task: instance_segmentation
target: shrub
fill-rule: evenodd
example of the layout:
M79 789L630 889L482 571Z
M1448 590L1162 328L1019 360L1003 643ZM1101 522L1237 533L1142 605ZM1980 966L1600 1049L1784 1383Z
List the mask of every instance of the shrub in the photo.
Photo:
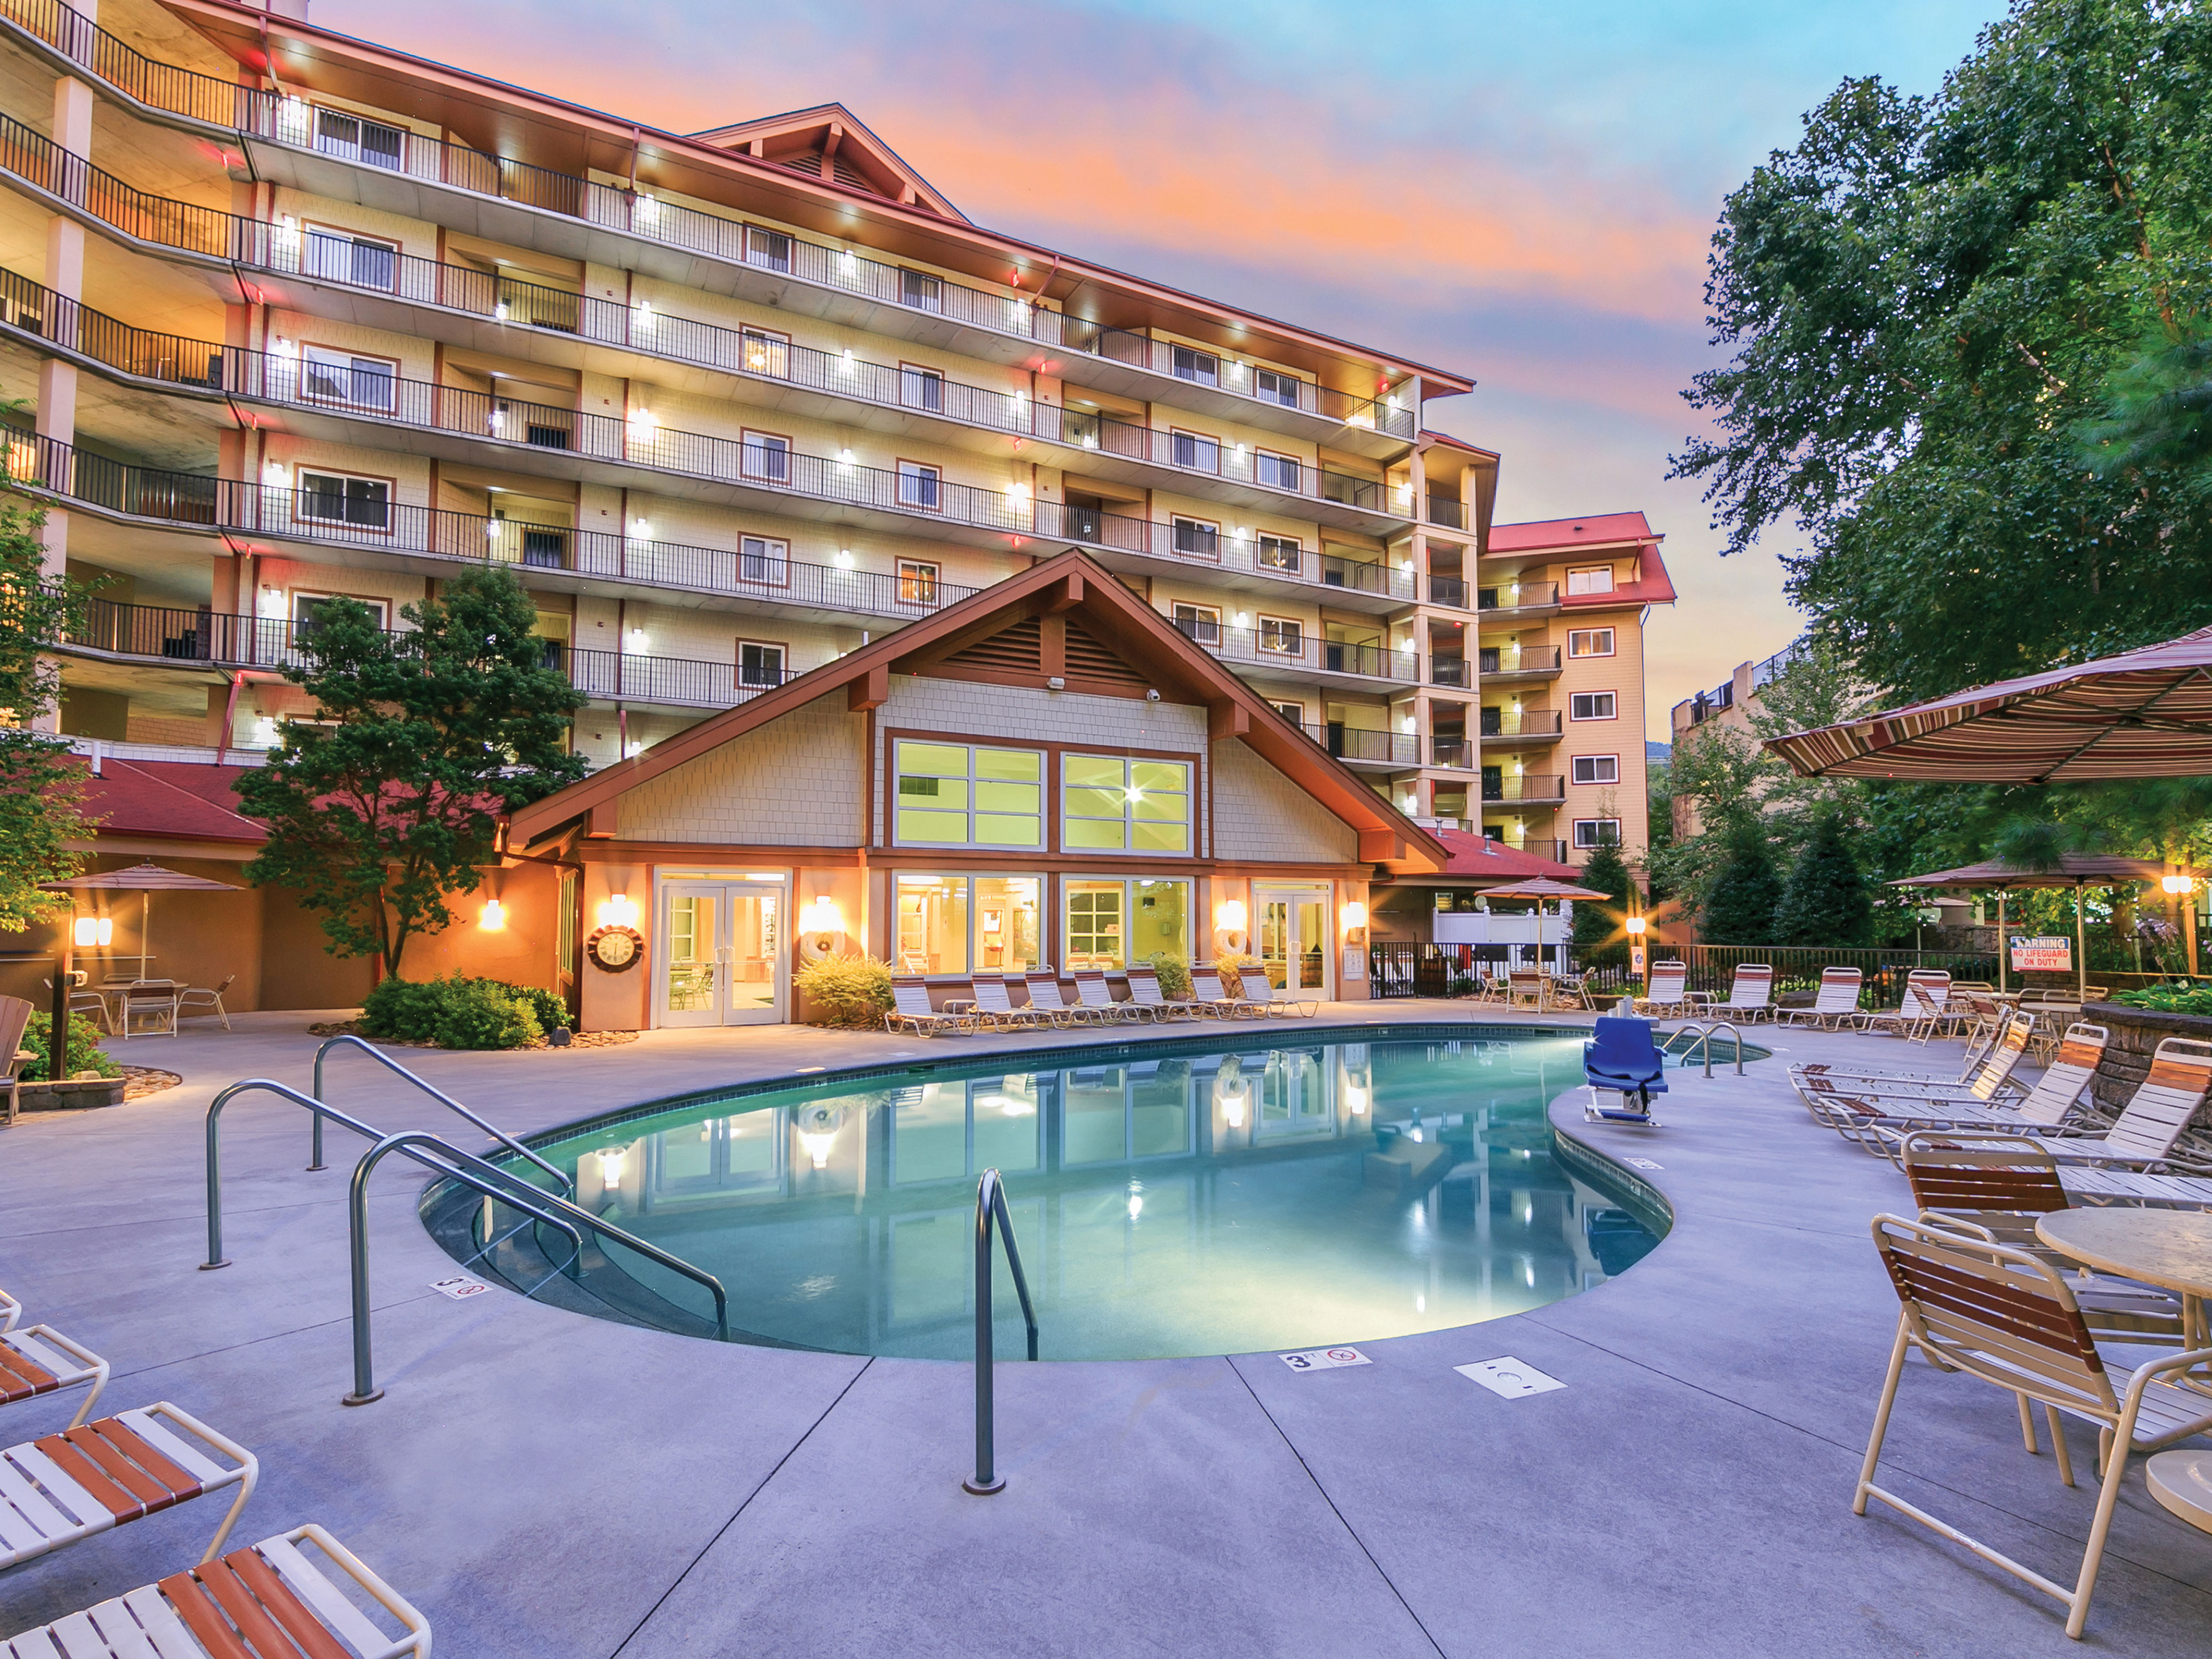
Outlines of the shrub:
M2160 1012L2194 1015L2212 1016L2212 987L2172 982L2118 993L2112 1000L2123 1005Z
M882 1015L894 1007L890 964L864 954L828 956L802 964L793 976L794 984L807 1000L807 1023L824 1026L869 1028L879 1025Z
M378 982L364 999L363 1024L368 1035L410 1042L434 1042L439 1014L448 981L414 981L388 976Z
M67 1076L72 1078L81 1072L90 1071L107 1079L123 1076L124 1067L100 1048L101 1034L96 1023L88 1015L75 1014L70 1017L65 1059ZM47 1079L52 1022L51 1012L37 1012L31 1016L21 1047L35 1053L37 1059L25 1062L19 1076L23 1081L44 1081Z
M550 990L455 975L426 982L386 977L364 1000L363 1024L369 1036L467 1048L511 1048L535 1039L549 1030L568 1027L572 1020L563 1002ZM514 1024L506 1012L494 1013L501 1006L525 1012L532 1030L527 1038L514 1038ZM501 1040L473 1040L495 1033L503 1034ZM457 1041L449 1032L471 1039Z
M526 1047L542 1037L544 1030L529 1003L497 981L487 980L456 980L441 982L447 987L435 1027L436 1041L443 1047L458 1049L502 1049Z
M1178 953L1162 951L1154 954L1148 959L1156 970L1162 995L1168 1000L1187 1000L1192 994L1189 960Z
M1257 970L1260 965L1257 958L1246 954L1229 952L1222 954L1217 960L1216 966L1222 976L1223 989L1231 996L1244 996L1243 981L1248 970Z

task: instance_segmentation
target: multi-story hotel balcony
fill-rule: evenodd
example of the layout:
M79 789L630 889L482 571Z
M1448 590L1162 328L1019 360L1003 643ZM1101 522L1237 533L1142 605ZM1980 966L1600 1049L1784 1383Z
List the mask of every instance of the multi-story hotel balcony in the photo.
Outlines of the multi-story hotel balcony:
M1546 746L1560 741L1563 728L1562 717L1558 711L1540 709L1501 710L1485 708L1480 712L1480 742L1485 752Z
M1418 680L1419 657L1412 652L1393 651L1382 646L1339 641L1320 636L1295 619L1265 619L1257 626L1237 626L1212 620L1174 617L1174 626L1218 659L1254 677L1276 676L1301 682L1372 687L1377 684L1411 685Z
M1565 799L1565 781L1562 776L1530 774L1514 774L1483 779L1480 787L1482 801L1557 805Z
M1558 678L1563 672L1560 650L1556 647L1527 646L1479 647L1478 663L1483 685L1509 686L1544 682Z
M1496 580L1492 584L1474 589L1477 606L1486 623L1496 624L1514 622L1543 620L1557 614L1560 608L1558 586L1555 582Z
M1042 349L1062 355L1052 371L1074 383L1290 434L1373 459L1396 454L1418 434L1412 397L1367 398L1206 348L1158 340L1071 315L1021 291L999 292L887 262L858 250L725 215L653 189L555 171L427 137L404 125L154 61L54 0L0 0L0 28L62 71L89 77L111 97L147 118L213 140L232 178L270 183L422 221L467 227L472 233L566 259L590 259L886 335L937 344L989 362L1035 364ZM58 176L52 193L85 206ZM11 134L9 170L23 158Z

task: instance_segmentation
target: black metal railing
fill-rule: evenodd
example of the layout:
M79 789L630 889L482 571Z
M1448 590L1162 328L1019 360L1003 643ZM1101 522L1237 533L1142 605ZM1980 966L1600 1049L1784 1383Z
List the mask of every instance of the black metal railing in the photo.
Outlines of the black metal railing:
M1462 656L1432 656L1430 659L1430 683L1433 684L1462 688L1471 687L1476 684L1476 676L1470 666Z
M1693 944L1686 945L1657 945L1652 947L1652 959L1681 960L1688 964L1686 988L1724 997L1730 989L1737 966L1747 963L1765 963L1774 969L1773 994L1778 1000L1789 993L1817 992L1822 970L1827 967L1858 967L1862 971L1861 1006L1869 1010L1901 1006L1907 977L1913 969L1943 969L1960 980L1995 982L1999 967L1996 953L1884 948L1838 947L1835 948Z
M1438 767L1465 769L1475 765L1475 752L1473 746L1462 738L1432 736L1431 742L1431 764Z
M1307 725L1304 729L1308 736L1334 757L1346 760L1411 767L1419 764L1419 739L1413 734L1352 727L1334 722Z
M1558 736L1562 730L1562 720L1559 712L1539 709L1523 710L1517 713L1486 708L1481 711L1479 736L1510 738Z
M1367 946L1370 994L1376 998L1443 998L1473 996L1479 988L1479 972L1541 965L1553 970L1583 976L1586 988L1593 994L1618 998L1633 988L1625 963L1580 951L1571 944L1437 944L1412 941L1378 941Z
M1418 416L1408 398L1367 398L1052 311L1036 299L982 290L763 226L659 199L650 191L604 184L428 137L402 125L317 106L300 97L240 85L150 59L57 0L0 0L0 18L146 106L316 154L585 221L597 227L1002 333L1199 383L1259 404L1291 408L1340 423L1408 440L1415 435ZM1184 368L1178 352L1213 363L1210 374Z
M1426 497L1426 520L1429 524L1455 529L1465 529L1468 514L1461 498L1431 495Z
M1561 776L1521 774L1483 780L1481 786L1481 799L1486 802L1559 802L1565 800L1565 779Z
M1480 671L1485 677L1559 672L1561 665L1560 653L1557 647L1523 647L1516 648L1496 647L1479 647Z
M1547 582L1523 582L1517 585L1505 585L1481 587L1477 590L1477 608L1480 611L1520 610L1553 607L1558 604L1557 583Z

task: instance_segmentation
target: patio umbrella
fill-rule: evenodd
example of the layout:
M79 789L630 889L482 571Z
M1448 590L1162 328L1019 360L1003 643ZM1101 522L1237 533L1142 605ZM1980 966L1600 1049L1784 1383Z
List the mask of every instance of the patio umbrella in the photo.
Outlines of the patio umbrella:
M155 890L246 890L222 882L176 872L147 860L122 869L81 876L41 884L47 890L137 890L142 894L142 920L139 978L145 979L147 965L151 960L148 929L150 908L150 893Z
M1939 699L1770 740L1766 744L1802 775L2004 783L2212 775L2212 627L2166 642L2067 668L1965 690Z
M1953 888L1997 891L1999 901L1999 987L2004 988L2008 957L2005 946L2003 907L2005 892L2011 889L2073 889L2075 896L2077 989L2086 993L2086 956L2081 890L2091 885L2115 887L2158 882L2167 873L2197 874L2192 871L2174 871L2156 860L2126 856L2062 854L2050 869L2033 869L1995 860L1895 880L1889 885L1915 889Z
M1534 877L1510 884L1486 890L1485 898L1528 898L1535 901L1537 961L1540 972L1545 913L1542 908L1543 900L1603 900L1612 897L1609 894L1545 877ZM1546 994L1540 982L1540 1012L1545 1007Z

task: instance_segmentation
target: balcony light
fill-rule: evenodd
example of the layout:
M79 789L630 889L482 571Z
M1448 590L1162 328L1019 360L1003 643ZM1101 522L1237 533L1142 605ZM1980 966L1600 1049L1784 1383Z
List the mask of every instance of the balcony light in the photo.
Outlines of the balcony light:
M641 301L635 308L635 321L637 327L649 331L653 325L654 319L650 301Z
M1030 485L1023 481L1015 481L1006 485L1005 493L1012 502L1025 505L1031 499L1032 492Z
M1372 416L1363 413L1352 415L1346 422L1346 425L1372 431L1375 428L1376 423Z
M653 439L657 430L657 421L649 410L640 408L630 410L627 418L631 437L635 441L647 441Z
M1409 734L1415 732L1417 726L1415 716L1408 715L1403 718L1401 724L1403 732Z
M1247 527L1239 526L1233 530L1233 538L1240 543L1249 539L1249 531Z
M833 564L837 569L849 571L855 568L856 561L854 554L848 549L840 549L833 557Z
M271 460L264 464L264 483L280 486L286 482L285 468L281 462Z
M1402 406L1400 398L1397 393L1393 393L1386 400L1386 407L1394 413L1398 412L1401 410Z
M1236 614L1234 625L1239 628L1249 627L1249 613L1240 611Z
M647 519L641 517L635 521L634 532L638 539L648 539L651 533L651 525Z
M845 250L839 255L840 276L849 279L857 276L858 265L855 255L849 250Z
M495 519L486 520L485 526L485 533L488 541L495 542L499 539L501 530L501 521Z
M509 308L507 303L504 301L499 301L495 307L495 320L503 323L509 319Z
M489 416L489 428L493 434L497 434L502 432L504 422L504 412L495 408Z
M840 450L838 457L839 465L843 468L850 468L854 463L854 452L848 447Z
M842 353L841 362L842 372L849 375L856 372L856 362L854 352L848 347Z
M1240 441L1235 447L1235 456L1240 460L1244 459L1248 454L1248 447Z
M1086 449L1096 450L1098 447L1097 438L1093 434L1086 434L1082 440L1082 447Z
M656 198L649 194L641 192L635 198L633 213L635 222L641 225L650 225L657 219L659 205Z
M254 742L258 747L272 747L279 741L276 721L272 717L264 716L256 720L253 729Z
M632 653L643 653L647 644L647 632L641 627L634 627L629 631L628 646Z
M1409 574L1413 572L1414 568L1413 562L1409 556L1401 560L1400 568L1401 572Z

